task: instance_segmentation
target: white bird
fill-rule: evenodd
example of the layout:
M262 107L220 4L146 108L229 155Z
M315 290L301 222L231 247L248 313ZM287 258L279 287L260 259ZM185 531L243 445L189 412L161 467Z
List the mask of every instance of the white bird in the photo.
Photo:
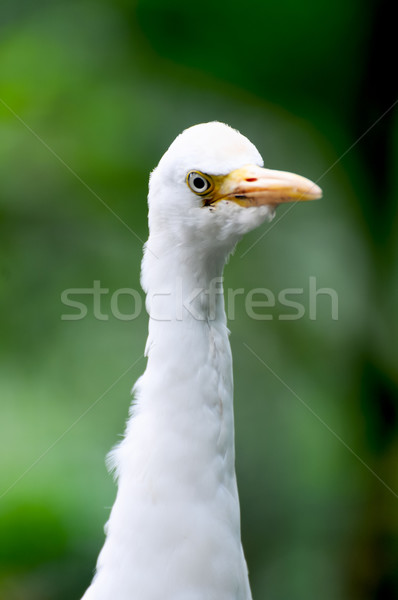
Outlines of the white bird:
M240 534L240 512L235 469L232 360L225 314L221 279L225 262L242 236L273 216L275 208L281 202L321 197L321 189L309 180L294 174L265 169L259 152L247 138L225 124L213 122L190 127L175 139L151 175L149 189L149 238L145 246L141 280L147 299L149 334L146 348L147 368L134 387L135 397L123 441L110 454L110 464L116 471L119 490L106 527L106 539L98 559L95 577L83 600L251 600L251 594Z

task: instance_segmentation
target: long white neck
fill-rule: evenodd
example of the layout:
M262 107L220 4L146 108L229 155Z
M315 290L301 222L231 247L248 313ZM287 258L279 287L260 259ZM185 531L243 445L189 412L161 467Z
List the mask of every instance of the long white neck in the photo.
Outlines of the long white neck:
M249 600L251 596L240 538L240 516L234 464L234 440L232 362L224 309L221 278L227 252L222 247L212 254L195 255L192 244L185 246L153 235L148 241L144 258L142 282L147 295L147 305L150 316L146 371L135 387L136 401L129 419L125 438L111 456L118 476L118 493L107 527L107 539L99 557L96 576L83 600L161 600Z

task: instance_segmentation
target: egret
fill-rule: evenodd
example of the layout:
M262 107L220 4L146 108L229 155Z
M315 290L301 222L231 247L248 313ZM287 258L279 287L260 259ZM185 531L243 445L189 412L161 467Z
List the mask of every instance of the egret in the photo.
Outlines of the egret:
M118 482L117 496L105 528L106 540L98 558L95 576L83 600L251 600L251 593L240 533L240 513L235 466L232 361L222 290L222 272L227 259L242 236L273 217L276 206L283 202L320 198L321 190L314 182L295 174L263 168L263 161L257 149L246 137L223 123L212 122L191 126L176 138L150 176L148 200L149 208L149 237L145 246L141 276L149 319L149 333L146 347L147 367L133 389L135 397L122 442L110 453L109 464L115 471Z

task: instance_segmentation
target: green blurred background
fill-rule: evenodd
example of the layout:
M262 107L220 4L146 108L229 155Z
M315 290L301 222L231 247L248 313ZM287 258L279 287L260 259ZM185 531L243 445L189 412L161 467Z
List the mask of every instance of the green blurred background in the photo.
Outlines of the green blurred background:
M133 383L143 370L147 317L143 311L136 320L120 320L111 315L110 296L120 288L138 288L142 242L147 237L147 176L178 132L194 123L217 119L238 128L256 144L269 167L299 172L320 183L324 191L324 200L279 210L276 222L245 237L226 270L225 284L232 288L268 287L276 296L283 288L302 288L305 313L301 320L282 320L286 308L277 304L270 320L255 321L246 314L243 297L237 296L235 318L230 321L235 370L237 470L241 501L243 538L254 598L278 600L398 598L398 398L398 214L397 209L398 111L389 108L398 97L396 72L382 69L394 64L394 22L388 2L246 1L242 3L179 0L21 1L4 0L0 10L0 105L1 377L0 600L78 600L90 581L116 489L103 459L123 431ZM61 303L61 291L70 288L91 288L95 280L110 291L100 299L105 320L95 318L91 296L75 296L89 305L86 319L62 321L61 314L75 312ZM332 320L329 296L318 296L316 320L308 316L308 278L315 277L317 288L330 287L339 295L338 320ZM132 312L131 298L124 296L119 303L120 312Z

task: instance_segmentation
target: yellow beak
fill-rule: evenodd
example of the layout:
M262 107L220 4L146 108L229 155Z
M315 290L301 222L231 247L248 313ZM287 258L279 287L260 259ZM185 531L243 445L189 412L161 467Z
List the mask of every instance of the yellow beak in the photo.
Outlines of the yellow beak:
M292 201L300 201L318 199L323 195L320 187L310 180L301 176L292 173L262 168L255 165L248 165L231 172L225 176L213 176L214 189L210 197L205 199L205 204L213 204L222 200L229 200L245 207L267 205L277 205L281 203Z

